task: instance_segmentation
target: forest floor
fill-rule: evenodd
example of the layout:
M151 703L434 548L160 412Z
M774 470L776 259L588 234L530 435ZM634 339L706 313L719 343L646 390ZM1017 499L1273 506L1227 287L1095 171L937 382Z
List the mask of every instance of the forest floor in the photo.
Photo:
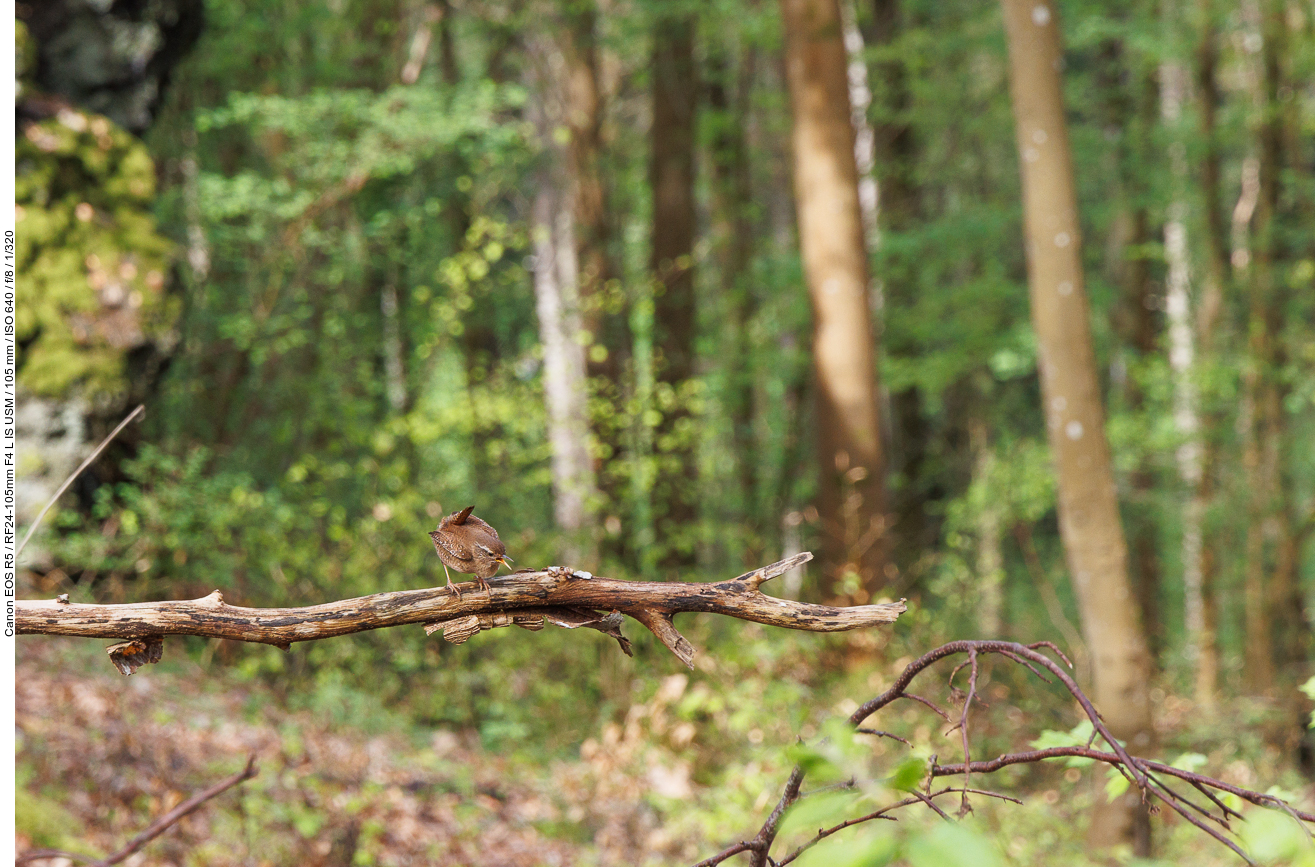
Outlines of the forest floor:
M21 849L51 847L103 858L180 801L241 769L250 753L256 755L259 775L214 799L125 862L132 867L167 865L351 867L365 865L561 865L690 864L751 832L771 808L788 765L750 759L708 786L690 779L690 765L673 759L694 733L667 711L685 687L684 675L672 676L622 724L602 724L574 758L535 761L504 750L485 750L473 732L368 730L335 725L322 714L290 710L261 683L209 676L185 654L124 679L112 669L98 642L24 637L17 658L18 828ZM1002 864L1107 863L1223 865L1241 862L1199 832L1160 813L1161 860L1135 862L1125 852L1111 860L1090 861L1079 832L1094 786L1078 782L1078 771L1054 765L1039 776L992 781L1025 796L1026 806L977 800L972 825L994 841ZM1250 762L1237 757L1211 770L1242 784L1266 788L1264 775L1280 774L1273 751ZM1166 724L1184 731L1191 723L1189 705L1171 702ZM996 707L1006 726L1029 723L1000 701ZM934 821L934 816L909 813L906 824Z

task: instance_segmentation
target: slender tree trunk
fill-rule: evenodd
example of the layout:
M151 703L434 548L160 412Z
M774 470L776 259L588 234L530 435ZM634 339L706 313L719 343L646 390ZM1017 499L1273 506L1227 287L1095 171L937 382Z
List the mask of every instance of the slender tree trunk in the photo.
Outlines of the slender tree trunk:
M563 96L555 86L551 69L562 64L560 56L546 40L530 47L539 68L536 85L538 99L531 111L545 153L533 206L534 284L539 330L544 356L544 387L550 444L555 523L570 539L560 554L570 562L591 562L595 556L586 531L589 502L596 492L589 442L585 348L577 338L583 329L577 296L577 255L566 154L554 141L552 131L561 121Z
M868 111L872 103L872 92L869 84L865 52L864 38L857 24L857 13L854 0L840 0L844 43L848 57L847 73L852 122L855 134L855 161L858 174L858 194L866 241L869 248L874 250L878 245L878 188L874 173L875 163L875 132L868 118ZM882 308L879 284L873 281L872 292L878 309Z
M626 395L623 379L632 347L628 307L610 253L611 229L608 198L603 169L603 129L604 106L596 32L598 13L593 0L581 0L569 4L562 14L561 46L565 99L565 126L570 135L567 152L575 235L578 295L586 347L586 368L593 392L601 403L610 405L613 411L596 413L590 419L596 447L595 480L603 496L603 523L612 553L624 556L626 532L619 516L627 496L623 454L625 437L619 405Z
M1188 496L1183 509L1181 547L1183 571L1185 625L1188 637L1187 652L1190 661L1199 667L1204 621L1202 559L1204 504L1197 495L1202 483L1203 468L1198 401L1195 335L1190 314L1190 278L1186 221L1187 205L1184 199L1187 177L1186 152L1177 128L1181 121L1182 106L1186 96L1186 70L1178 62L1165 62L1160 65L1160 111L1162 120L1175 139L1169 151L1174 192L1164 230L1165 255L1168 268L1166 280L1166 311L1169 324L1169 360L1174 386L1174 424L1183 441L1175 452L1179 474Z
M661 564L667 567L687 566L694 562L697 509L697 467L695 459L695 437L688 406L694 367L695 308L693 246L696 223L694 185L695 120L698 89L694 53L694 19L688 16L674 17L660 16L655 26L651 63L652 87L652 113L649 178L654 200L651 233L650 271L654 280L656 379L661 389L669 389L673 400L655 434L659 463L653 495L656 536L666 550Z
M566 17L564 46L566 85L566 125L570 134L568 154L573 183L573 201L581 298L585 325L591 339L588 354L589 374L617 382L620 370L620 355L629 346L628 334L621 340L626 321L608 295L616 290L610 283L616 275L609 251L610 235L607 194L602 167L603 148L602 129L604 111L596 37L597 11L591 0L572 4Z
M853 598L865 602L884 583L888 527L885 511L885 458L880 428L875 340L873 335L867 255L861 212L848 91L847 64L837 0L781 0L786 40L786 68L793 118L794 183L801 247L814 318L813 350L816 369L821 481L818 506L822 534L820 564L823 597L832 597L844 589L841 581L850 574L858 581Z
M1203 204L1206 259L1195 323L1200 368L1215 363L1215 335L1223 306L1224 292L1229 280L1228 237L1220 190L1221 162L1216 127L1216 116L1219 99L1216 72L1218 53L1214 0L1196 0L1200 31L1194 61L1194 77L1198 122L1198 137L1204 145L1198 171ZM1219 447L1216 433L1224 424L1223 414L1215 407L1207 409L1202 428L1200 474L1192 490L1187 512L1188 524L1198 521L1203 533L1196 564L1185 564L1186 580L1199 579L1199 623L1193 616L1192 588L1187 588L1188 655L1196 660L1194 694L1198 703L1206 709L1215 705L1219 673L1217 627L1216 583L1218 534L1205 532L1205 520L1215 496L1215 476Z
M910 98L906 69L902 60L886 58L874 64L873 87L873 154L878 186L878 233L899 233L911 229L919 216L921 194L914 175L918 144L908 117ZM929 492L923 471L930 438L919 389L915 385L888 397L891 470L903 483L890 493L894 524L891 560L897 566L914 564L936 541L938 530L928 513ZM871 26L865 36L873 48L890 50L906 26L900 0L872 0ZM913 304L917 287L890 273L880 275L881 304L895 310Z
M385 393L390 411L395 415L404 412L408 404L399 300L395 284L390 279L381 289L380 302L383 330L382 348L384 357Z
M756 295L746 278L753 251L752 189L748 147L749 104L758 58L753 46L742 50L734 73L733 92L727 91L732 77L724 47L709 45L708 101L714 128L710 156L713 192L713 240L716 248L721 290L729 309L727 360L727 409L730 417L742 508L737 516L750 541L749 549L755 549L765 524L758 500L758 451L754 429L755 407L755 381L749 333L756 310ZM760 562L762 550L745 550L748 562Z
M1075 187L1061 89L1062 51L1059 24L1050 0L1003 0L1010 59L1010 81L1022 178L1032 320L1037 336L1048 437L1056 464L1061 535L1078 600L1084 635L1093 657L1094 697L1114 733L1141 751L1151 746L1152 734L1148 686L1150 659L1127 571L1127 550L1120 520L1090 328L1081 258ZM1149 824L1135 794L1095 811L1090 836L1098 846L1131 841L1139 854L1149 853Z
M976 571L974 585L977 595L978 632L985 638L1004 638L1004 564L1002 546L1002 519L1000 506L994 502L983 502L976 523L977 545ZM978 413L969 421L969 435L974 458L973 478L975 484L987 482L994 470L995 458L985 420Z
M1260 120L1257 131L1257 191L1252 259L1247 272L1249 302L1248 323L1250 364L1245 378L1247 421L1242 462L1248 473L1249 500L1244 585L1246 635L1244 662L1248 689L1259 693L1270 689L1275 683L1275 619L1280 613L1274 610L1269 538L1281 549L1286 521L1282 490L1285 389L1278 378L1284 360L1282 343L1283 289L1274 272L1281 254L1277 240L1284 133L1280 96L1285 33L1284 6L1279 0L1264 0L1260 9L1262 44L1259 75L1255 79Z

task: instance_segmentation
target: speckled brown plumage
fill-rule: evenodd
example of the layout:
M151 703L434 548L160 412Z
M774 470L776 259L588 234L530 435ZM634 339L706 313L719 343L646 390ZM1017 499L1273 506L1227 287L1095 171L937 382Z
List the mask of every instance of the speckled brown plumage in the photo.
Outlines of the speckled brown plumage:
M468 506L460 511L444 517L435 531L429 533L443 566L462 573L473 574L481 589L490 590L486 579L495 575L500 565L507 564L506 550L495 529L486 522L472 514L474 506ZM460 592L452 582L449 573L448 584L459 597Z

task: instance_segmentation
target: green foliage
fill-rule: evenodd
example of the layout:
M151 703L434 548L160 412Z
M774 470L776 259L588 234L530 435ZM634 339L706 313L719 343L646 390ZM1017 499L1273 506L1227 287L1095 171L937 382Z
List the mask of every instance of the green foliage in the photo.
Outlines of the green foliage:
M173 245L159 233L151 211L155 198L155 165L143 144L102 116L65 108L55 118L28 125L16 143L17 266L24 279L18 280L16 336L20 346L18 365L20 384L41 396L67 396L76 385L88 396L118 398L127 389L125 359L128 352L146 343L171 343L179 304L164 293Z
M1263 865L1287 865L1291 867L1310 867L1315 864L1315 843L1312 843L1309 831L1295 818L1276 810L1252 810L1247 813L1245 825L1242 831L1243 845L1256 862Z

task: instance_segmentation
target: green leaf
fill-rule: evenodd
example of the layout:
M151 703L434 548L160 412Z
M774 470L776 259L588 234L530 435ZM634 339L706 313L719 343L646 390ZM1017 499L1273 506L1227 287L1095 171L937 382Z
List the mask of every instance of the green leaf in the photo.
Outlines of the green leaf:
M1110 803L1126 792L1129 787L1129 780L1115 767L1109 767L1107 773L1107 779L1105 785L1105 791L1108 799Z
M883 867L894 859L899 851L899 841L889 829L882 827L863 826L852 831L846 831L824 840L804 852L797 861L802 867Z
M911 838L906 845L906 856L911 867L1000 867L1002 862L991 841L961 824L942 823L933 827L929 832Z
M925 777L927 766L926 759L919 757L910 757L901 762L894 772L886 782L891 788L901 791L915 791Z
M1190 772L1195 772L1207 763L1207 757L1200 753L1188 752L1180 755L1171 763L1171 767Z
M1246 821L1241 830L1242 845L1258 863L1270 865L1287 865L1291 867L1310 867L1315 864L1315 848L1308 833L1294 820L1286 814L1275 810L1253 810L1248 812Z
M815 834L824 827L832 826L844 821L854 804L861 796L855 791L827 791L804 797L791 806L780 824L778 834L783 837L800 830L810 835Z
M1030 742L1030 746L1037 750L1058 747L1086 746L1094 733L1094 727L1090 720L1084 720L1067 732L1062 732L1054 730L1045 730L1036 738ZM1078 756L1067 758L1066 767L1083 767L1093 764L1096 760Z

